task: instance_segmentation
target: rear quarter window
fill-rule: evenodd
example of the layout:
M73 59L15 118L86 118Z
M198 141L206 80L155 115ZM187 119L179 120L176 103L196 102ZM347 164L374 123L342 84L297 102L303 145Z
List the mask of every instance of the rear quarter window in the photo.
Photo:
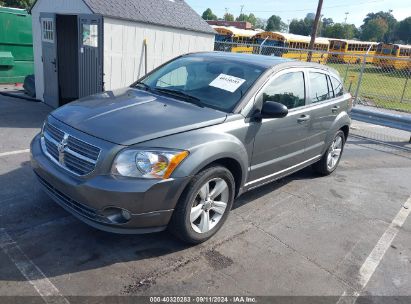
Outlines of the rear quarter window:
M341 81L333 76L330 76L331 81L334 94L335 97L342 96L344 93L343 85Z

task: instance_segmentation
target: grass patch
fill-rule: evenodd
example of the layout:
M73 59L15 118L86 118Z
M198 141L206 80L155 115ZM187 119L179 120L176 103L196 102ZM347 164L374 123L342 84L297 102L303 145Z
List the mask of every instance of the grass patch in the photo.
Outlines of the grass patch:
M380 68L367 64L367 65L364 71L362 82L360 86L359 95L360 100L367 104L387 109L411 112L411 79L408 79L407 87L404 92L404 88L407 77L407 71L403 70L392 70L386 71ZM350 89L350 91L354 96L360 75L361 68L361 64L326 64L329 66L337 70L342 78L345 79L344 84L346 89ZM403 91L404 95L403 102L400 102Z

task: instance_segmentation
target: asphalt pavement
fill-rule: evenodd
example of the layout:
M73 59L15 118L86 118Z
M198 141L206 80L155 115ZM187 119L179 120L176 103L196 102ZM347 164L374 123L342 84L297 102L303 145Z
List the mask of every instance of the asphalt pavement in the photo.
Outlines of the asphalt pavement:
M249 192L238 198L226 223L220 232L210 240L198 246L189 246L179 241L167 232L147 235L116 235L96 230L80 222L57 205L42 191L30 168L28 148L31 138L38 132L50 108L43 104L0 96L0 296L36 296L46 303L49 295L65 303L71 302L71 296L165 295L296 296L334 296L336 302L348 300L340 295L356 296L409 296L411 300L411 221L408 216L411 205L411 154L361 138L349 138L339 168L330 177L318 177L309 168L273 183Z

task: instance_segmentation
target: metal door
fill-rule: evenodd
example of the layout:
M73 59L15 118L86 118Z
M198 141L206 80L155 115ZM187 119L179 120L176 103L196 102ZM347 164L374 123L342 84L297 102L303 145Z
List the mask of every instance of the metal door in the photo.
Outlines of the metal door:
M91 95L103 91L103 20L102 16L96 15L79 15L78 18L79 42L79 98Z
M254 146L249 177L249 185L274 178L306 161L304 157L306 138L308 134L308 125L311 117L307 114L307 107L303 105L298 107L291 109L286 117L275 119L264 119L260 122L256 122L257 128L255 136ZM277 83L281 86L282 82L278 80L280 76L294 74L301 77L302 91L304 91L305 81L303 75L303 71L296 69L292 69L277 73L261 91L260 96L265 94L265 88L269 87L271 83Z
M250 181L269 179L277 173L280 174L304 161L304 152L307 133L307 127L305 123L299 121L305 114L305 110L298 110L288 114L286 117L277 119L263 119L256 135L250 173Z
M56 17L56 15L51 13L41 13L40 16L41 29L42 49L43 70L44 78L44 94L43 96L44 102L55 108L59 107L59 99L58 76L57 53Z
M334 97L334 95L329 76L326 74L314 69L309 70L307 79L310 79L309 86L310 84L309 97L311 104L308 114L310 115L312 119L309 128L309 134L307 138L305 155L308 158L314 157L322 154L328 145L327 138L330 134L330 131L337 117L347 103L346 97L342 96L342 95ZM319 102L312 92L316 92L312 80L311 82L312 75L316 75L323 80L325 89L328 87L328 92L323 91L327 96L324 101Z

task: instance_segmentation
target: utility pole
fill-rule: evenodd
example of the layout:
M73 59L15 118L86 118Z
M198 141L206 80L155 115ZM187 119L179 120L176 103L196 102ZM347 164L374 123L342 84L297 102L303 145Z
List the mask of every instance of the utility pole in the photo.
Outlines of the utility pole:
M241 9L240 14L240 16L243 12L244 5L241 5Z
M319 0L318 3L316 14L314 21L314 22L311 33L311 38L309 46L309 50L311 50L314 48L315 39L317 34L318 26L321 17L321 13L323 2L323 0ZM310 62L312 57L312 52L310 51L308 53L307 61Z
M347 20L349 12L345 12L345 18L344 22L346 25L347 21Z

